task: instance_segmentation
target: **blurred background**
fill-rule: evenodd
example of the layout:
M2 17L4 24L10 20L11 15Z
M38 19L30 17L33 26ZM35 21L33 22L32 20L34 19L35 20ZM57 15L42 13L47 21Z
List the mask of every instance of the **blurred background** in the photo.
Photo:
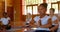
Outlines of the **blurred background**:
M55 10L54 14L58 17L59 14L60 16L60 0L21 0L23 1L22 4L22 14L24 17L23 19L25 20L25 15L28 13L32 14L32 18L34 18L34 16L38 15L38 10L37 10L39 5L42 3L47 3L48 5L46 14L49 15L50 14L49 11L50 8L54 8Z
M5 12L7 12L9 17L10 17L12 22L11 25L13 27L23 26L24 25L23 22L25 22L27 13L31 13L32 14L32 18L33 18L38 15L38 10L37 10L39 5L42 3L47 3L48 5L47 11L46 14L49 15L49 13L50 15L49 10L51 7L55 9L55 13L54 13L60 20L60 0L0 0L0 17L2 17L2 13Z

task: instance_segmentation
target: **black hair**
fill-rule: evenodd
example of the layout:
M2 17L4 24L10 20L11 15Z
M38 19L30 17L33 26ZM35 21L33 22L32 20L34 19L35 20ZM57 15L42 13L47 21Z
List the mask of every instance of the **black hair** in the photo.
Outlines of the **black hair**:
M50 11L51 9L54 13L55 11L55 9L54 8L50 8Z
M5 13L4 11L3 15L7 15L6 11Z
M47 8L48 4L47 3L43 3L38 6L42 6L46 8Z

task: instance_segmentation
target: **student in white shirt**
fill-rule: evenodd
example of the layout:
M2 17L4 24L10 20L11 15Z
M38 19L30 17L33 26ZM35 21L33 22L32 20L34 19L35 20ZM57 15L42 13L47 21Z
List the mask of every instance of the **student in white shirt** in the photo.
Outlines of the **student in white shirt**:
M28 30L29 32L31 25L30 27L30 23L32 19L32 15L29 13L27 13L25 22L25 26L24 27L26 28L26 32Z
M39 5L38 8L39 16L36 16L34 19L34 20L37 25L38 26L39 26L36 30L35 32L50 32L49 27L51 27L52 24L51 19L50 17L46 15L47 7L47 3L43 3Z
M3 29L7 29L7 30L11 28L10 24L11 22L10 21L10 17L7 16L7 12L6 14L4 11L3 16L0 20L2 22L3 28Z
M52 27L50 29L51 31L56 32L57 32L58 26L59 26L58 22L58 18L54 15L55 9L54 8L50 8L50 15L52 22Z
M29 13L27 13L26 20L26 24L28 27L32 19L32 15Z

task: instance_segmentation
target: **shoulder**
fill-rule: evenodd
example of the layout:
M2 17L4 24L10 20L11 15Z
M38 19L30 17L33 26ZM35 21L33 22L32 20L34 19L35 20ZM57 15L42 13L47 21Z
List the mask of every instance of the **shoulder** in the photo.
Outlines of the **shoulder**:
M8 20L10 20L10 17L7 17Z
M39 16L35 16L34 18L39 18Z
M4 17L0 18L3 19L4 19Z
M39 19L40 17L39 16L35 16L34 19Z
M46 15L47 16L44 18L49 19L52 17Z
M59 19L55 16L53 16L54 19Z
M0 20L3 21L5 18L2 17Z
M56 16L52 16L56 18L58 17Z
M34 21L38 21L40 18L40 16L35 16L34 19Z
M9 18L11 17L6 17Z

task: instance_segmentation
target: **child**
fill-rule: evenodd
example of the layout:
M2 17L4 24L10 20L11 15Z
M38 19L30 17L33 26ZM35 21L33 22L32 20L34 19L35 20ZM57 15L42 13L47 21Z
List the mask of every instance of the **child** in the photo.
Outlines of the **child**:
M8 29L7 30L11 28L10 23L10 19L7 15L7 13L3 13L3 18L2 16L1 21L3 26L3 30L6 29L4 30Z
M32 19L32 17L30 13L27 13L26 20L26 24L28 27Z
M51 27L51 23L52 25L50 17L46 15L47 7L47 3L43 3L39 5L38 8L39 16L36 16L34 19L34 20L37 24L39 26L36 30L35 32L50 32L49 27Z
M52 27L50 29L51 31L56 32L57 32L58 26L59 26L58 22L58 18L54 15L55 9L54 8L50 8L50 15L52 22Z

